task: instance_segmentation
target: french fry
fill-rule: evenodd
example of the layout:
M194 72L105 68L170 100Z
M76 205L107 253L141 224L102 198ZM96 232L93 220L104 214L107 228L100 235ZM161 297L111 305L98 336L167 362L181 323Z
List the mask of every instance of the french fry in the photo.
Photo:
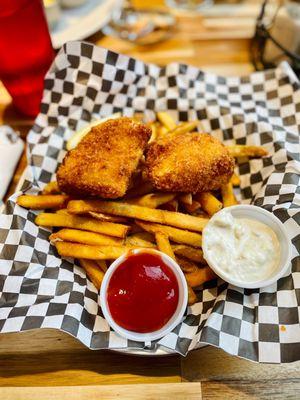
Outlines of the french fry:
M179 265L184 273L192 273L198 270L198 266L193 262L182 257L177 257L177 261Z
M121 217L109 215L101 213L97 213L92 211L88 213L90 216L100 221L107 222L124 223L128 223L128 219L124 217Z
M166 112L158 112L157 114L157 118L168 131L170 131L176 128L176 124L172 117Z
M182 194L178 196L178 200L183 204L192 205L193 200L192 195L191 193L184 193L186 194Z
M23 207L37 210L48 209L56 209L65 207L69 200L69 196L65 195L22 195L18 197L17 202L18 205Z
M138 234L134 234L126 237L125 245L128 247L134 247L152 248L156 248L156 245L150 241L148 240L146 240Z
M197 297L193 289L188 285L188 305L190 306L196 303L197 301Z
M157 130L157 135L156 140L158 140L164 137L168 134L168 130L165 126L161 125L158 125Z
M206 218L196 217L186 214L157 209L153 209L126 203L120 203L111 201L91 200L73 200L68 203L68 212L75 214L83 214L91 211L100 212L142 220L169 225L179 228L194 231L201 232L208 221Z
M227 148L232 157L233 157L237 158L246 156L247 157L260 157L267 156L268 154L267 150L264 148L260 146L242 145L230 145L232 146L227 146Z
M193 288L199 286L204 283L217 277L211 268L207 266L208 267L199 268L195 271L190 273L185 274L186 279L188 284L189 285Z
M139 234L144 232L142 228L139 226L135 224L135 222L131 223L130 229L130 233L131 235L134 234Z
M124 240L110 236L108 236L98 233L80 230L74 229L61 229L60 231L51 234L49 238L52 241L60 240L63 241L79 243L91 245L105 245L122 246Z
M178 200L174 199L166 203L164 203L161 207L162 209L174 212L177 212L178 208Z
M100 269L96 262L91 260L85 259L80 259L79 261L81 266L85 271L88 277L98 291L100 290L101 284L104 276L104 272Z
M191 205L187 204L184 205L185 208L187 212L191 214L195 212L199 209L200 209L201 205L198 201L194 200L193 200Z
M144 117L145 117L143 113L141 112L136 112L135 114L134 112L133 119L134 119L138 122L142 122L144 121Z
M56 214L70 215L70 214L66 208L62 208L64 209L60 209L56 211Z
M100 260L115 259L119 257L125 253L129 250L126 246L94 246L82 244L67 242L58 241L54 243L54 244L59 254L63 257L68 257L81 259L82 258L93 260Z
M35 222L38 225L52 227L62 227L71 228L90 231L105 234L109 236L114 236L122 238L125 237L128 231L129 227L124 225L107 222L96 221L91 218L84 217L71 215L64 215L48 213L41 213L36 217Z
M47 183L43 189L42 194L46 195L53 194L60 194L61 192L59 188L58 183L56 181L52 181L52 182Z
M206 212L211 216L213 215L221 209L223 205L222 204L214 195L209 192L202 192L204 193L199 193L195 195L195 198L200 202L202 209Z
M147 181L146 182L142 182L139 184L138 184L131 189L126 193L125 198L128 199L144 195L148 194L152 192L153 192L153 187L151 183Z
M171 135L172 134L177 135L186 133L194 131L197 127L198 123L198 121L190 121L188 122L183 122L178 125L172 130L168 133Z
M156 208L163 204L173 200L176 196L176 193L150 193L143 196L136 198L134 198L127 200L127 203L151 208Z
M136 221L136 224L140 225L142 228L148 232L155 234L159 232L164 234L168 236L171 240L178 243L187 244L196 247L201 247L202 236L198 233L171 227L169 226L140 221Z
M224 207L227 207L238 204L233 191L233 187L231 182L228 183L221 186L221 192L223 204Z
M155 237L158 249L162 252L166 254L170 257L176 261L176 258L171 246L168 238L167 235L163 234L164 233L157 232L155 235Z
M155 238L154 234L151 233L146 231L141 227L137 225L134 222L133 227L134 225L140 229L140 231L138 232L132 233L132 231L130 231L130 237L135 237L139 239L143 239L145 241L150 242L155 245Z
M149 143L150 143L156 140L158 135L157 128L157 124L154 122L153 121L150 125L151 131L151 133L152 131L151 136L148 142Z
M172 248L176 256L181 256L186 258L192 261L197 262L201 264L206 264L206 262L203 256L203 253L201 249L185 245L172 245Z
M233 174L230 181L234 187L239 186L240 186L240 178L237 174L233 173Z
M98 260L94 262L98 263L97 264L101 269L104 273L108 270L106 269L108 269L106 260Z

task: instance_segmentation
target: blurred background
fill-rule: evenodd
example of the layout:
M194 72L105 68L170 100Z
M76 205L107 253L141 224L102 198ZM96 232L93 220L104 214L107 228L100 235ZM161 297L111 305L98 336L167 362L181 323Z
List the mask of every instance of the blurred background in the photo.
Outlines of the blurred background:
M89 36L99 31L106 35L125 40L137 45L148 45L176 37L176 31L183 33L192 39L205 40L232 39L251 39L251 59L256 69L260 69L273 67L283 59L288 59L296 70L298 69L300 50L300 0L161 0L145 1L99 0L43 0L54 49L60 48L63 43L69 40L89 38ZM89 39L94 41L96 37Z
M85 40L146 61L163 65L175 61L193 64L205 70L227 75L244 75L255 69L272 68L283 60L288 60L298 75L300 62L300 0L130 0L2 0L0 7L0 78L4 86L0 88L5 105L13 99L14 107L20 112L30 117L37 115L43 88L43 79L57 52L68 40Z

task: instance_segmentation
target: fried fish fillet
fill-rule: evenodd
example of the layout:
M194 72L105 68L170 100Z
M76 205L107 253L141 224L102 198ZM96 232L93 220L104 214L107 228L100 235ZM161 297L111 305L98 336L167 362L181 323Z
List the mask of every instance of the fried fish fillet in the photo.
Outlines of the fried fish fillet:
M218 189L223 184L228 182L233 173L234 165L234 160L230 155L225 146L218 140L207 134L191 133L186 134L166 136L155 142L150 143L146 151L146 156L145 160L147 177L156 189L164 191L189 192L194 193Z
M136 168L151 135L151 129L141 123L129 118L124 117L117 119L112 119L105 122L92 128L90 132L83 138L76 148L67 153L57 173L57 180L60 189L67 194L85 196L97 196L114 199L123 196L128 188L131 177Z

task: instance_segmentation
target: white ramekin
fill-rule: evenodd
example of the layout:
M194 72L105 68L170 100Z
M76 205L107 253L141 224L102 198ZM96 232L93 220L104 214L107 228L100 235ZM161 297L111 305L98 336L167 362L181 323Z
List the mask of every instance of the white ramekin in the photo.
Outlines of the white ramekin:
M179 296L177 308L170 320L159 330L147 333L140 333L124 329L115 322L111 315L107 301L107 289L111 278L113 274L119 266L126 258L127 254L121 256L113 262L106 272L101 285L100 294L100 301L103 314L106 320L113 330L122 336L128 339L141 342L147 342L159 339L174 329L181 321L187 306L188 292L186 280L183 273L177 263L171 258L165 254L159 251L151 249L141 249L130 250L132 254L149 253L156 254L160 256L165 264L173 271L177 279L179 290Z
M239 287L252 289L265 287L272 284L282 277L286 272L290 264L291 258L291 243L285 227L281 221L272 213L262 208L252 205L235 205L221 210L213 216L203 230L202 242L202 246L204 257L209 265L217 275L221 277L225 281ZM231 212L234 217L239 218L244 218L256 220L269 226L275 233L278 239L280 246L280 259L278 265L278 267L269 278L254 282L249 283L231 278L221 270L215 262L209 257L206 240L206 230L218 215L226 210Z

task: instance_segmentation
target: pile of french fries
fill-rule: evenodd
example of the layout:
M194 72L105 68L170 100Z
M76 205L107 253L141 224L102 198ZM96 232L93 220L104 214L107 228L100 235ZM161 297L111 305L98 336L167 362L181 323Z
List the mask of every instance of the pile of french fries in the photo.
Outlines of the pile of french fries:
M49 236L60 256L76 258L98 291L105 272L112 261L133 248L149 248L158 249L177 261L185 275L189 290L188 305L194 304L198 299L193 289L216 277L205 261L201 248L201 233L209 218L222 208L237 204L233 189L240 184L239 177L234 174L230 182L223 186L219 192L192 193L167 193L154 191L150 183L146 181L142 169L135 178L133 185L123 198L117 201L107 201L99 199L73 199L61 192L56 182L49 182L40 195L21 195L17 201L18 205L35 210L52 210L48 212L42 212L35 219L36 224L43 227L60 228ZM157 121L151 123L152 134L150 141L156 140L164 135L175 135L195 131L198 122L185 122L177 125L170 115L161 111L157 116ZM262 147L234 145L227 148L234 157L260 157L268 154Z

